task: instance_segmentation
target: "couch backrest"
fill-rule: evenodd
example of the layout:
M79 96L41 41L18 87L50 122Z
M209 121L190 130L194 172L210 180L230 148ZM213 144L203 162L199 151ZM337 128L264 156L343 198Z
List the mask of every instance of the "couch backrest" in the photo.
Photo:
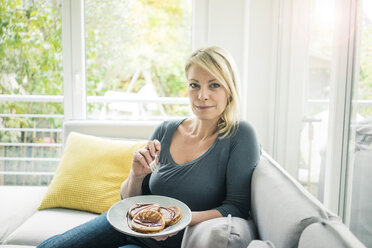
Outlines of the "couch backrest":
M251 202L253 219L257 225L259 237L263 240L269 240L273 242L276 248L288 248L297 247L301 233L309 225L322 219L328 220L333 219L339 219L336 215L330 212L313 196L308 192L296 181L267 154L264 151L259 163L252 176L252 191Z
M149 139L151 135L155 129L160 123L159 121L145 121L147 122L139 121L105 121L83 120L76 120L72 121L68 121L64 122L63 127L63 143L64 145L70 132L74 131L75 132L102 137L118 138L133 139Z

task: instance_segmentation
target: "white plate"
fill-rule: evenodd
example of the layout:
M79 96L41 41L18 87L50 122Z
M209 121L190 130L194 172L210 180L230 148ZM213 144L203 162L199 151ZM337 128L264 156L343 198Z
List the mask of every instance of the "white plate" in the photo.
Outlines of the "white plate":
M123 233L127 234L131 236L142 237L153 237L169 235L178 232L182 230L188 226L191 220L191 212L187 205L180 201L176 199L168 197L155 195L144 195L142 196L137 196L124 199L118 202L111 207L108 212L107 217L108 222L117 230ZM166 228L160 232L151 234L145 234L137 232L133 230L128 226L127 217L127 212L133 205L138 203L156 203L162 206L176 206L180 208L182 212L182 218L175 224Z

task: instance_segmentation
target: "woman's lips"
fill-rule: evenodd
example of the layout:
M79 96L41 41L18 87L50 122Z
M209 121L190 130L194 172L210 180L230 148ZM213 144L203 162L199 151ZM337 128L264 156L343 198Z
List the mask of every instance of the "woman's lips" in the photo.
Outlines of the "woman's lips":
M211 106L196 106L197 109L203 110L207 110L213 107Z

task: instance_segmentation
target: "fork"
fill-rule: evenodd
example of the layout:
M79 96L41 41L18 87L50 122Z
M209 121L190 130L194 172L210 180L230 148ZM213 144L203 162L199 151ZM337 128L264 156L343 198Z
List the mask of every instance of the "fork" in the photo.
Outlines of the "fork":
M149 164L151 165L149 165L152 172L158 171L157 170L157 165L156 161L158 156L158 152L157 154L156 152L154 160Z

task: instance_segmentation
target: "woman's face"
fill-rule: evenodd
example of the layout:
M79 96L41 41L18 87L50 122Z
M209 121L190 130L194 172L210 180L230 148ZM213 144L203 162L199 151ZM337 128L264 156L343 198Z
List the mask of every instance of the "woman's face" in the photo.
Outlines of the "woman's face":
M203 67L192 65L188 71L187 76L189 86L188 87L188 94L193 112L196 116L198 118L202 120L213 120L218 121L221 115L225 109L227 104L227 91L217 79L211 74L207 71L202 68Z

